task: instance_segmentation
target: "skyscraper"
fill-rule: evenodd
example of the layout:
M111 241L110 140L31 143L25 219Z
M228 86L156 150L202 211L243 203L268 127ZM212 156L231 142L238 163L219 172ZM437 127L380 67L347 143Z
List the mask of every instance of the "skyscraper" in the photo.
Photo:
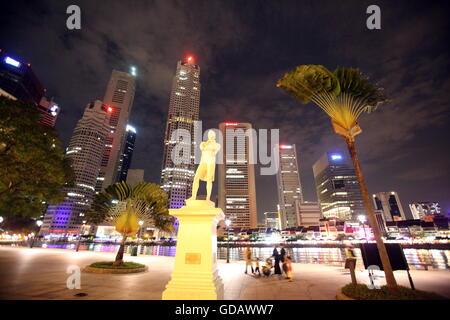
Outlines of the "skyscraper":
M129 169L131 165L132 157L135 145L136 135L136 130L132 125L127 125L126 128L125 142L119 163L117 177L116 181L127 181L127 176Z
M313 226L319 226L319 222L322 217L322 212L320 204L317 202L304 202L296 201L295 206L298 224L298 226L308 227Z
M97 100L89 104L86 108L82 117L78 122L75 128L68 147L66 151L66 157L72 159L72 166L75 176L75 181L73 186L69 187L63 187L63 191L66 195L63 201L57 205L50 205L47 210L41 230L41 234L73 235L78 233L85 213L89 208L94 196L95 186L99 172L106 138L110 130L109 123L112 108Z
M384 220L387 222L393 221L406 220L405 214L402 207L398 194L394 191L389 192L380 192L373 195L373 201L375 210L381 210L384 216Z
M184 61L178 61L176 73L173 79L164 141L164 149L161 180L162 188L167 192L170 205L170 208L179 208L185 205L184 199L191 197L191 188L195 171L194 155L195 153L194 130L194 122L199 119L200 90L200 67L194 63L194 59L190 56ZM184 144L190 152L175 155L177 144L180 145Z
M335 217L341 220L356 220L358 215L365 215L363 200L353 166L345 156L341 153L333 153L327 152L317 161L313 164L313 170L318 198L321 205L324 217L329 218Z
M289 145L284 144L274 146L278 149L277 174L278 197L280 208L281 227L284 229L298 226L299 222L297 218L295 202L298 201L303 202L303 197L300 179L296 148L295 144ZM276 149L273 154L277 154Z
M226 218L231 220L231 227L250 228L256 228L257 224L257 212L256 195L253 151L253 136L251 132L252 127L250 123L220 123L219 129L223 138L222 149L222 161L218 164L219 182L218 186L219 202L219 207L224 211Z
M95 188L97 193L116 181L119 166L125 143L126 127L133 103L135 91L135 76L125 72L113 70L104 96L103 103L112 108L112 113L109 122L110 129L106 141L102 159L100 172Z
M141 182L144 182L144 169L129 169L128 172L126 182L132 186L134 187L136 185Z
M59 106L51 99L50 100L44 97L46 90L34 73L29 63L27 64L7 55L0 49L0 95L5 96L11 99L24 101L33 104L37 110L41 112L41 118L39 122L50 127L54 127L60 110Z

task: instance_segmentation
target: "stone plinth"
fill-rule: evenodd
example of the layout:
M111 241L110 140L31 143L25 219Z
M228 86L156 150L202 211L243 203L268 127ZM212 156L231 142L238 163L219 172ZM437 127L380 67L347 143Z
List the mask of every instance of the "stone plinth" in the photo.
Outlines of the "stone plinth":
M186 200L187 205L179 209L170 209L169 213L177 218L179 223L177 241L174 269L171 279L162 295L162 300L216 300L223 299L224 290L222 280L218 275L217 260L217 225L220 220L224 219L224 214L220 208L215 208L213 202L205 200Z

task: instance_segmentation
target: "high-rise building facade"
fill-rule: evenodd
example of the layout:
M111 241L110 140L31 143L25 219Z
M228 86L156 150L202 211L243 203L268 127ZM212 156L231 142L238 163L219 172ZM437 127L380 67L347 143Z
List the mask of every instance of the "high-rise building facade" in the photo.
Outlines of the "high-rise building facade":
M101 168L95 188L97 193L116 181L122 153L124 149L126 132L126 128L133 103L136 84L134 75L124 72L113 70L104 96L103 103L113 109L109 121L110 129L106 141L101 163Z
M275 212L264 212L264 226L265 228L269 228L277 230L281 230L280 224L279 213L278 211L273 211Z
M257 209L256 198L255 175L253 152L253 140L252 127L250 123L220 123L219 129L223 138L222 149L222 159L218 166L219 179L218 190L219 206L225 214L226 218L231 221L230 228L256 228L257 224Z
M60 110L59 106L51 99L49 100L44 96L46 91L46 90L34 73L30 64L27 64L7 55L0 50L0 95L5 96L11 99L24 101L30 103L35 106L38 111L40 111L41 115L40 123L51 127L55 126L56 120Z
M383 213L385 222L395 221L406 220L405 214L402 207L398 194L394 190L389 192L380 192L373 195L373 202L375 210L381 210Z
M109 124L110 115L113 110L98 100L89 104L86 108L82 118L78 122L75 128L68 147L66 151L66 157L71 159L75 177L74 185L69 187L63 187L63 191L66 195L63 201L57 205L51 205L48 207L40 233L44 235L50 234L63 236L79 234L84 215L89 208L95 194L95 186L99 172L106 138L110 129Z
M119 163L117 176L116 180L117 182L122 181L127 181L127 176L129 169L131 165L132 157L135 146L136 134L136 130L132 125L127 125L126 128L125 142Z
M134 187L136 185L141 182L144 182L144 169L129 169L128 172L126 180L127 183Z
M297 218L295 202L298 201L303 202L303 196L300 182L300 178L296 147L295 143L291 145L284 144L275 146L274 154L278 153L277 170L277 178L278 198L280 209L280 216L282 229L299 226L299 222Z
M195 172L195 159L194 122L199 120L200 90L201 90L200 77L200 67L194 63L193 57L189 57L184 61L178 61L176 73L173 79L164 142L164 149L161 180L162 188L167 192L170 206L170 208L179 208L185 205L185 200L191 196L191 190L193 179ZM191 151L181 154L176 154L176 145L185 144L186 148Z
M427 201L425 202L418 202L410 203L409 206L414 220L415 219L422 219L426 216L431 216L440 215L441 211L441 210L440 206L438 202L431 202Z
M298 226L308 227L313 226L319 226L319 222L322 217L322 212L320 204L317 202L305 202L295 201L295 207L296 213Z
M313 164L313 172L316 185L317 196L321 205L324 218L336 218L340 220L357 220L357 215L366 215L363 203L363 200L355 173L354 169L348 158L341 153L335 153L327 152L317 161Z

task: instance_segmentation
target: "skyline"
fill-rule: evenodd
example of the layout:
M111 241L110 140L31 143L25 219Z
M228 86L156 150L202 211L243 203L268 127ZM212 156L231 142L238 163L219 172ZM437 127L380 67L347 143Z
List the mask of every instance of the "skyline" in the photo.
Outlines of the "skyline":
M65 22L64 4L44 2L10 15L26 19L17 19L21 26L7 17L8 28L2 28L1 47L12 56L31 63L37 75L62 108L56 125L66 146L77 121L81 118L83 108L90 101L101 97L112 68L128 72L131 65L138 69L136 96L130 119L138 131L132 168L144 168L146 181L159 182L162 157L150 155L162 155L164 127L169 101L170 84L176 62L191 53L202 69L202 87L199 118L204 121L203 129L216 128L223 121L250 122L256 128L280 128L281 143L297 144L301 179L306 201L317 201L311 165L326 151L347 150L318 109L299 105L274 87L276 79L297 63L323 63L330 66L359 66L363 72L382 84L392 101L361 121L364 130L358 142L360 157L370 193L385 191L398 191L405 211L408 203L418 201L439 201L445 214L450 210L450 187L444 183L449 180L448 164L450 155L445 149L449 97L447 93L450 82L445 72L450 60L439 39L448 33L448 22L444 20L445 15L437 2L430 8L422 4L411 4L409 13L399 4L380 2L383 14L383 27L378 33L365 30L365 2L337 7L328 1L328 6L305 4L293 14L288 13L289 6L270 13L270 8L261 6L261 16L272 14L265 25L245 7L239 13L235 4L213 3L207 5L223 13L209 17L203 12L193 13L186 7L173 8L170 3L159 4L154 8L136 8L130 12L124 12L126 24L121 24L128 32L119 29L116 24L107 25L109 15L120 9L116 3L107 8L102 8L103 19L93 19L100 11L87 3L80 3L84 15L82 29L76 32L54 27L60 20ZM274 211L277 201L276 176L257 176L256 182L259 216L265 211ZM157 18L170 10L174 16L185 22L163 30L164 21L143 18L145 14ZM40 21L31 9L40 11L45 18L35 32L56 33L57 43L50 37L35 39L31 30ZM335 31L330 25L320 27L316 14L338 24ZM189 33L181 27L193 23L194 40L188 38ZM219 19L209 35L204 32L205 26L213 26L214 17ZM357 26L350 33L342 31L353 23ZM153 37L159 52L147 42ZM314 39L308 34L317 28ZM144 30L140 30L139 21L144 22ZM297 31L302 41L294 40ZM335 50L325 53L323 47ZM136 14L143 19L130 19ZM153 29L153 23L159 25L158 30ZM276 20L285 15L286 21ZM42 47L35 47L38 39ZM67 80L65 74L74 75Z

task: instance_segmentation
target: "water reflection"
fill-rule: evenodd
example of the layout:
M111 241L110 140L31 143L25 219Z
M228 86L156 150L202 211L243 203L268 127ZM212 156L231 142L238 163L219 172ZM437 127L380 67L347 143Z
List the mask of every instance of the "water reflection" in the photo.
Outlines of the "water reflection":
M307 248L303 247L301 248L286 248L287 254L291 256L293 262L313 264L342 265L345 260L346 256L344 248L321 248L313 247ZM404 249L405 256L409 265L416 269L426 269L430 268L437 269L450 269L450 250L424 249ZM156 245L154 246L139 246L138 253L145 255L168 256L175 257L176 246L162 246ZM79 250L99 252L117 252L119 244L104 244L92 243L90 244L81 244ZM272 256L273 248L269 247L258 248L254 247L251 250L254 257L258 257L261 262ZM231 247L229 252L230 260L244 260L244 251L245 247ZM70 249L75 250L76 244L48 244L43 247L52 248ZM218 259L227 259L227 247L218 247ZM359 263L362 263L361 254L359 249L355 248L355 253L358 259ZM131 253L131 246L125 246L125 253Z

